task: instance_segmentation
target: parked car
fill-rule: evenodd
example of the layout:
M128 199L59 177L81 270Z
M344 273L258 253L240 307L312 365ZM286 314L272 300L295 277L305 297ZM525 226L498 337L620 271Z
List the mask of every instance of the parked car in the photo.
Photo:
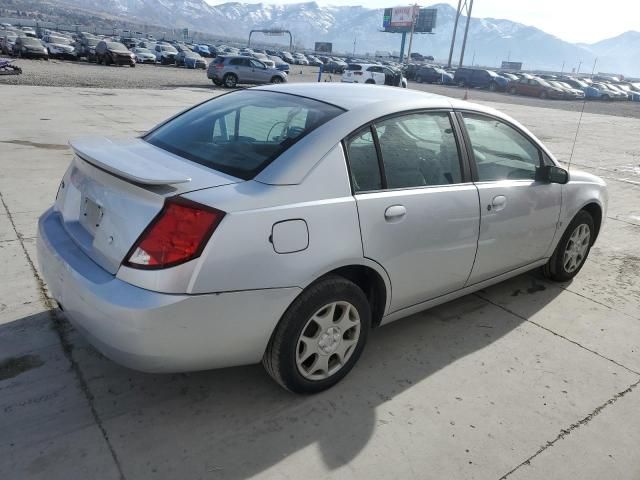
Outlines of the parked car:
M211 53L208 46L203 44L197 44L199 45L194 45L193 51L202 56L203 57L210 57Z
M20 28L20 30L28 37L33 38L37 38L37 34L34 28L30 27L25 26Z
M284 72L275 68L268 68L263 63L256 59L250 57L238 56L218 56L209 65L207 72L207 77L212 80L215 85L223 85L228 88L233 88L240 84L256 84L273 83L275 84L287 82L287 74Z
M155 49L156 61L164 65L175 64L175 58L178 52L172 45L167 44L163 44L157 43Z
M591 86L597 89L600 93L600 99L605 101L610 100L627 100L627 96L626 94L611 88L609 84L604 83L600 82L593 82Z
M565 96L563 89L553 86L546 81L540 78L528 78L524 77L516 82L511 82L509 88L509 93L528 96L538 97L544 99L563 99Z
M196 69L206 69L207 65L206 61L198 53L191 51L184 50L179 52L175 59L176 67L184 66L185 68Z
M279 55L283 61L287 62L289 64L294 64L295 62L295 60L291 53L286 51L283 51L279 53Z
M335 385L353 368L365 347L370 330L540 267L550 280L565 282L578 275L607 215L607 185L595 175L561 168L549 150L521 124L494 109L412 90L366 87L361 85L297 83L240 90L214 98L184 112L139 138L120 141L97 136L70 142L76 154L62 180L53 205L38 219L37 259L48 288L70 322L104 355L131 368L152 372L180 372L263 362L271 377L292 392L315 393Z
M423 66L418 69L415 73L415 81L419 83L435 83L448 85L455 84L454 77L453 75L438 67L428 66Z
M124 45L118 42L101 40L97 45L95 50L96 60L97 64L112 65L112 64L119 65L128 65L132 68L136 66L134 53L130 52Z
M87 61L95 61L96 58L95 53L95 49L100 40L96 37L84 35L79 37L76 43L75 48L78 53L78 57L83 57L87 59Z
M407 81L399 70L395 71L388 67L379 65L365 64L349 64L342 76L341 81L347 83L359 83L383 85L407 87Z
M585 94L582 90L574 88L570 85L564 82L555 80L551 80L547 82L552 86L564 90L564 99L575 100L585 99Z
M131 37L121 37L119 43L123 44L127 49L132 49L136 47L139 41L138 39Z
M50 57L70 59L77 59L77 53L70 39L60 36L50 35L43 36L43 41Z
M137 64L149 63L154 64L156 63L156 55L150 50L146 48L141 47L137 47L132 50L132 52L135 56L135 60Z
M323 71L329 73L343 74L347 67L347 63L341 60L336 58L331 58L325 65Z
M12 55L16 57L27 58L36 58L49 60L49 57L47 49L39 39L28 36L18 36L15 40L12 50Z
M8 55L13 55L13 48L15 44L16 39L18 38L18 34L15 32L10 30L6 30L2 36L0 36L0 49L3 54Z
M294 63L297 65L309 65L309 61L305 55L301 53L294 53L293 55Z
M287 73L291 70L288 63L283 61L281 58L275 55L267 55L268 59L274 62L274 67L277 69Z
M309 65L315 66L319 66L324 64L323 63L318 57L311 55L307 55L307 58L309 62Z
M490 70L467 68L458 68L455 72L454 77L454 81L459 87L482 88L486 88L492 91L505 91L509 84L509 80L501 76Z

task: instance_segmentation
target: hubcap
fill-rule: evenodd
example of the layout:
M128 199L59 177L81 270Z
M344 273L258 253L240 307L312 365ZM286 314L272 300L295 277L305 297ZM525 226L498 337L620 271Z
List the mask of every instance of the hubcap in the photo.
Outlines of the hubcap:
M570 237L565 250L563 258L563 267L567 273L572 273L579 268L584 261L586 256L590 241L590 230L589 226L585 224L581 224L575 228Z
M296 354L296 364L301 375L310 380L320 380L328 378L340 370L347 362L353 353L358 342L361 328L360 318L357 310L350 302L338 301L324 306L317 311L307 322L297 343Z

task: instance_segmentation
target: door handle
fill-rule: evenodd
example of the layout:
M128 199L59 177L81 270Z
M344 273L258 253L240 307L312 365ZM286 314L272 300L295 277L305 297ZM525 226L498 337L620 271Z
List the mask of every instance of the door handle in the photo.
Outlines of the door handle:
M386 221L392 223L399 221L406 215L406 208L402 205L394 205L389 207L385 211L384 215Z
M488 211L499 211L505 208L507 200L506 196L502 195L497 195L499 196L495 196L492 200L492 203L487 207Z

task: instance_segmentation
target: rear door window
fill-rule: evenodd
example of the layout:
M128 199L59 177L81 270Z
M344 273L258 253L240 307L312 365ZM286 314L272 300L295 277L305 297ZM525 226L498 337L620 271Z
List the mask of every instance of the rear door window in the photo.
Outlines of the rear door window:
M338 107L314 100L293 95L257 90L246 90L227 94L213 99L190 110L175 118L148 134L144 139L151 144L187 159L243 179L252 179L277 157L307 134L340 114L344 111Z

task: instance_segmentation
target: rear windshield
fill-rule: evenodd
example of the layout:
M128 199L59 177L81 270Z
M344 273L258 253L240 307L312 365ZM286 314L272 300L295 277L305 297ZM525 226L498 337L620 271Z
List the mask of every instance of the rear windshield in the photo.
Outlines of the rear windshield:
M349 64L347 68L347 70L354 71L358 71L362 70L362 66L357 64Z
M254 177L276 158L307 134L343 112L340 108L319 101L287 94L255 90L244 90L217 97L188 111L148 134L144 139L151 144L182 157L233 176L247 180Z

